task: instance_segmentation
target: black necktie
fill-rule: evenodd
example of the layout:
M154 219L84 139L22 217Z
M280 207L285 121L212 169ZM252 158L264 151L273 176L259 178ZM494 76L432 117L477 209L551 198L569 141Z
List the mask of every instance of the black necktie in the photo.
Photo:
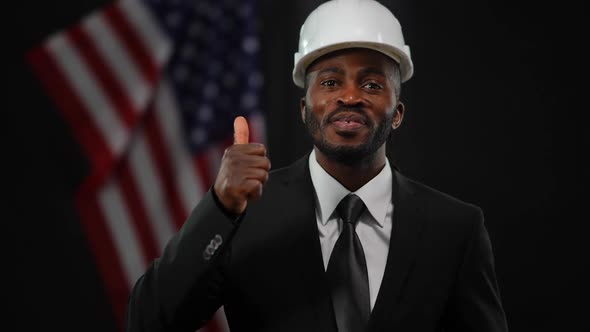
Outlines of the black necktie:
M342 231L333 249L327 268L327 277L330 285L333 305L339 332L361 332L366 330L370 312L370 306L368 276L365 258L361 243L355 231L355 227L360 216L366 208L362 200L354 194L348 194L338 205L336 209L343 221Z

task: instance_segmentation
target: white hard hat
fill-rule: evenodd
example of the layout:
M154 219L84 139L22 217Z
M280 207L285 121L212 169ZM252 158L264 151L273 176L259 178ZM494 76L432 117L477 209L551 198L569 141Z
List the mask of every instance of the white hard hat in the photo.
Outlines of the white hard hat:
M321 56L334 51L349 48L366 48L378 51L392 58L400 65L401 77L401 82L407 81L413 75L413 65L411 60L409 46L405 44L400 24L393 14L388 9L378 2L373 0L332 0L324 3L311 12L302 26L300 32L299 49L294 55L293 81L298 87L303 87L306 69L315 60Z

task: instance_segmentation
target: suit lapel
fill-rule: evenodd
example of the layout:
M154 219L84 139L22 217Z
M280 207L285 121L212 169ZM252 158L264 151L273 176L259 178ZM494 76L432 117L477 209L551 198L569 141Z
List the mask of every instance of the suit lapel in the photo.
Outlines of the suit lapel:
M408 274L414 263L418 244L423 225L423 219L419 215L419 207L407 179L393 169L392 198L394 209L392 219L393 224L386 267L377 299L369 323L369 331L376 331L384 326L392 326L389 322L395 318L392 313L398 312L397 308L399 304L400 296Z
M326 281L315 212L315 195L309 172L308 160L309 154L297 161L282 180L284 186L286 186L284 202L288 202L291 206L285 206L286 225L292 229L296 229L297 247L292 249L293 264L300 273L296 277L295 284L303 285L300 290L307 299L306 312L311 313L311 322L310 326L315 326L317 332L325 332L336 331L335 322L329 291Z

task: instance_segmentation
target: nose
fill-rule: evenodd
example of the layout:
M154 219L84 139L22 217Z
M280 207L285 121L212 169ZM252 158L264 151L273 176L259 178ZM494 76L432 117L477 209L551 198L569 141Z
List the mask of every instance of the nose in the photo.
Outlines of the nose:
M356 107L364 105L364 99L362 94L362 90L354 84L346 84L342 89L340 94L338 95L337 102L340 106L347 106L352 107L356 106Z

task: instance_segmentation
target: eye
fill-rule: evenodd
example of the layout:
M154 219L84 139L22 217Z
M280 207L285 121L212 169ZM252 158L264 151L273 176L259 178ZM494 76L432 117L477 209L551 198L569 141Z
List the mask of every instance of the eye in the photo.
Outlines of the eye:
M333 79L329 79L321 82L320 85L328 87L332 87L336 86L337 82L337 81Z
M373 82L369 82L365 84L364 83L363 87L371 90L379 90L383 89L383 85L382 87L380 84Z

